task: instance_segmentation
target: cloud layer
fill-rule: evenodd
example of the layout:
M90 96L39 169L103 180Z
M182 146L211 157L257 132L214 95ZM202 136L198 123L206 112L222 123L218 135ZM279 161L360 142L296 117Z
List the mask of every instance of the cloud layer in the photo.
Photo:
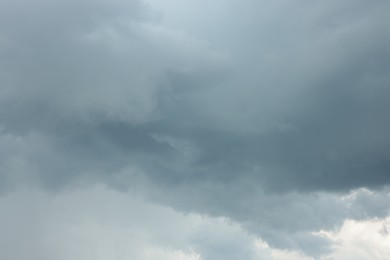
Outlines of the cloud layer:
M390 5L387 1L328 1L324 3L302 1L178 1L103 0L61 1L5 1L0 2L0 193L6 203L29 203L13 199L21 188L50 194L33 198L39 213L30 223L38 229L28 232L21 229L14 234L38 237L41 223L48 217L39 212L40 203L46 207L50 196L68 196L100 185L116 191L135 196L164 212L173 211L163 225L184 221L183 229L204 221L195 228L200 236L183 230L183 245L171 239L165 245L159 236L174 236L173 230L156 230L146 222L134 237L148 235L159 240L155 244L147 239L140 242L150 246L148 255L133 246L116 258L129 257L136 259L256 259L312 257L351 254L358 242L345 234L363 224L372 231L374 241L385 239L375 231L377 218L384 222L389 213L390 151L389 91L390 75L390 41L388 12ZM76 209L76 233L107 232L117 239L126 235L118 231L122 222L103 230L100 222L92 227L84 226ZM36 259L105 258L105 251L86 256L73 256L63 252L74 246L65 246L43 256L43 252L36 252ZM48 224L52 236L65 230L68 225L62 218L57 225L64 230L55 230ZM92 201L103 199L114 191L98 190ZM121 205L126 216L137 210L137 202L133 205ZM21 207L0 223L4 225L13 215L26 214ZM339 239L347 241L342 249L331 245ZM364 251L365 259L375 259L374 253ZM220 219L227 219L234 223L231 227ZM389 253L384 245L378 252ZM161 214L145 210L145 215ZM22 259L11 252L9 258ZM54 199L62 207L70 206ZM138 219L128 225L135 227ZM204 242L200 234L208 235ZM47 242L39 242L38 249Z
M333 250L319 258L313 258L299 251L274 248L253 233L245 230L239 223L223 218L214 218L197 214L184 214L164 206L151 204L141 199L128 194L99 186L91 188L70 191L53 196L49 193L24 189L0 199L2 214L0 242L1 256L10 259L23 259L31 257L35 259L114 259L162 260L167 259L177 260L246 259L298 260L323 259L378 259L390 256L388 245L389 238L389 219L384 218L368 221L359 221L347 220L340 229L330 230L320 230L313 235L318 237L330 244Z

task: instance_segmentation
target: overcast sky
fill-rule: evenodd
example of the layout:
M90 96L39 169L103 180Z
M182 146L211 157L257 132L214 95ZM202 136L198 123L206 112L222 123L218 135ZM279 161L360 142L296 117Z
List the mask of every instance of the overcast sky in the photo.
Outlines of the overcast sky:
M349 260L390 259L390 18L390 1L336 0L318 1L296 0L0 0L0 259L19 260L264 260Z

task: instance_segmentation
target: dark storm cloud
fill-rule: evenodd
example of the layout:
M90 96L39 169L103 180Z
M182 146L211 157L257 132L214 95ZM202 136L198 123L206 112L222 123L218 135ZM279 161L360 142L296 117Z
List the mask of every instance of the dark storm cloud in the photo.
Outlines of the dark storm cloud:
M104 1L60 2L37 1L33 3L18 4L3 2L1 36L2 42L1 113L2 132L5 144L2 176L15 176L17 171L29 171L28 175L38 175L47 186L59 187L86 173L105 176L129 164L158 165L172 150L168 145L156 141L151 135L158 132L154 122L161 122L166 116L163 106L176 111L172 104L179 95L199 86L216 80L214 76L222 73L226 58L224 54L210 50L206 43L186 34L155 25L153 13L147 5L139 1L124 2L118 1L108 3ZM182 81L195 81L199 77L199 82L191 85ZM164 180L164 174L155 175ZM164 165L167 173L169 165Z
M211 51L205 43L185 34L154 25L152 13L145 4L135 1L128 3L118 1L109 5L105 2L53 3L42 1L28 8L4 2L2 34L5 44L2 52L7 54L2 60L2 119L4 130L16 133L36 132L51 140L57 152L66 154L74 164L88 167L96 161L109 164L126 165L138 153L155 168L148 166L147 174L163 171L163 176L174 174L179 182L189 179L208 179L219 182L229 181L246 176L271 190L301 189L308 190L343 190L357 187L382 185L389 181L389 139L388 101L389 37L384 30L387 23L382 16L387 3L376 3L363 13L363 8L368 6L364 0L349 9L344 5L310 3L306 7L283 3L283 8L265 3L265 7L272 15L263 14L259 18L251 17L251 24L239 19L229 36L239 44L234 46L224 45L230 56L230 76L222 72L227 60L223 54ZM197 156L179 167L172 146L155 139L154 135L166 136L186 140L198 150ZM238 13L258 8L257 4L245 2ZM73 150L85 152L78 160L72 157ZM290 24L285 20L275 21L283 15L290 15ZM76 166L68 174L78 176ZM128 159L112 159L124 155L128 155ZM75 19L67 21L71 12ZM110 150L112 155L104 155L106 150ZM211 41L213 45L224 44Z
M240 178L244 175L250 175L271 190L301 189L308 190L344 190L364 186L374 187L389 182L389 131L390 125L387 114L389 107L389 39L386 11L389 7L386 2L370 3L366 1L339 3L332 2L328 3L287 2L271 4L267 1L258 3L248 1L233 6L238 8L238 13L234 22L223 21L232 27L223 27L211 41L230 50L235 68L234 74L226 83L200 94L187 97L192 110L197 110L197 121L183 134L194 141L202 152L196 164L205 174L221 181L231 176ZM250 10L260 11L259 17L250 14ZM228 38L232 41L219 41L217 37Z
M390 88L390 42L388 14L389 4L385 1L308 2L304 1L228 1L220 8L212 3L202 19L190 20L184 11L171 29L151 6L139 1L3 1L0 6L0 192L22 184L42 185L48 190L56 190L75 183L103 182L118 189L136 191L152 200L183 210L233 218L264 235L277 246L296 248L321 252L322 241L312 240L314 245L307 246L310 231L339 224L346 218L360 218L386 215L388 211L383 198L358 197L351 208L340 202L339 195L359 187L380 188L390 183ZM202 8L193 8L193 17L202 17ZM339 192L335 197L325 192ZM330 217L329 211L338 212Z

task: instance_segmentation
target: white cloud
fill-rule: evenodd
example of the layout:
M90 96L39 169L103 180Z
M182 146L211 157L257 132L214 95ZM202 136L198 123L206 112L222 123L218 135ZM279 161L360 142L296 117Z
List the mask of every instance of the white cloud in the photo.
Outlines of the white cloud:
M150 249L146 250L145 255L145 259L150 260L166 260L170 259L175 260L201 260L201 258L199 254L192 252L186 253L180 250L172 251L162 248L153 248L155 249Z
M332 248L332 253L322 259L347 260L357 260L355 259L363 260L390 259L390 218L389 218L377 219L373 219L362 221L350 220L346 220L339 230L333 231L321 231L316 234L318 235L327 238L333 243Z

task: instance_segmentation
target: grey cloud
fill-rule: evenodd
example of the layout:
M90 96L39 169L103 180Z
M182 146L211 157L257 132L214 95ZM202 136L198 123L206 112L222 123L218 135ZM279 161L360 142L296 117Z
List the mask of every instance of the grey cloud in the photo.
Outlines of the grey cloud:
M270 190L302 189L307 190L344 190L365 186L374 187L388 182L388 151L387 88L388 38L380 32L386 22L381 17L383 8L378 2L366 16L360 16L361 8L353 9L337 13L333 4L322 6L295 7L283 2L283 8L292 7L291 14L310 13L292 19L291 25L274 19L288 11L278 6L263 6L273 15L265 15L249 24L239 24L233 30L242 44L241 50L209 40L214 45L221 44L222 52L214 51L204 42L189 35L141 20L125 23L114 10L130 19L143 12L143 5L137 2L109 4L112 10L103 18L95 17L100 11L106 14L105 1L96 3L84 2L79 5L70 2L65 9L59 4L39 3L35 10L42 13L42 19L56 19L73 33L60 30L42 37L32 34L39 30L47 31L37 18L30 32L17 27L3 30L3 35L27 47L23 48L13 43L9 52L18 54L20 58L3 61L4 66L11 65L4 71L1 120L6 131L36 131L48 134L61 154L73 154L71 145L62 145L63 140L84 140L74 145L75 151L84 150L93 161L94 153L100 162L100 150L110 149L113 154L139 153L149 161L155 161L158 167L147 170L153 177L163 163L166 172L176 172L177 181L185 181L186 177L222 181L247 176ZM176 158L166 159L167 154L175 155L172 149L158 150L162 144L152 138L153 134L188 140L199 150L198 156L185 165L177 166ZM88 30L80 31L78 24L66 23L67 15L54 15L83 6L91 6L91 15L82 16L85 22L98 20ZM289 32L293 35L289 41L282 41L268 31L273 25L275 32L287 38ZM26 43L8 35L8 31L18 32L28 38ZM241 26L260 29L259 33L251 34L245 30L238 30ZM353 48L347 47L364 36L371 38ZM341 20L335 26L327 25L328 17ZM18 18L26 23L35 16L30 14ZM241 54L240 50L250 51L257 60ZM10 13L25 9L9 4ZM257 7L245 2L240 8L247 10ZM105 144L96 149L91 149L101 138ZM8 15L3 18L10 22L17 18ZM376 14L378 19L368 19ZM230 61L223 52L229 53ZM339 17L346 12L347 17Z
M168 203L176 208L191 212L201 212L215 216L228 216L242 224L245 229L254 234L258 234L274 247L281 248L299 249L316 259L322 254L328 253L331 248L328 240L314 235L313 231L337 229L345 219L367 220L373 218L383 218L388 216L390 208L386 202L390 199L388 189L379 191L357 190L350 193L298 193L298 192L279 194L264 192L252 180L242 180L226 184L206 182L180 186L174 189L160 191L161 185L156 185L149 189L149 198L160 203Z
M84 183L102 182L114 188L139 194L151 200L188 212L194 211L215 216L226 216L242 223L247 229L265 236L271 244L279 247L300 248L314 255L327 250L326 242L312 239L310 231L340 225L345 218L364 218L388 215L387 195L369 195L360 190L350 207L338 197L354 189L364 187L377 190L390 184L390 168L389 77L390 60L387 11L390 5L385 1L306 2L234 1L209 3L204 13L198 2L193 8L180 8L168 18L158 17L152 5L139 1L86 1L43 1L23 2L2 1L0 9L0 171L0 191L4 192L21 185L35 185L56 191Z
M278 259L272 256L273 247L256 249L254 244L257 237L244 231L237 223L229 222L221 218L213 218L192 214L182 214L167 207L151 204L127 194L105 189L101 187L96 187L59 194L53 197L46 193L26 190L16 192L0 199L0 207L5 210L2 214L0 241L1 256L14 259L22 259L28 257L35 259L103 259L107 257L114 259L132 258L139 259L200 259L192 257L178 257L174 251L179 251L186 255L200 255L202 259L235 259L239 257L246 259ZM154 250L158 253L153 256Z
M135 152L142 157L164 156L164 147L150 136L156 131L146 123L163 120L166 116L161 106L169 107L175 100L174 92L184 92L201 84L191 87L180 83L172 89L170 82L181 75L191 78L222 72L226 58L223 54L210 50L206 43L187 34L159 26L148 17L147 6L140 1L124 2L62 2L54 3L41 1L30 7L3 2L4 21L1 34L7 44L2 45L5 56L2 62L1 120L4 134L29 146L35 146L29 140L31 135L40 136L40 145L27 150L15 148L4 152L9 157L15 157L19 154L24 154L22 160L33 166L30 172L35 170L48 184L58 186L86 172L106 173L126 165ZM29 150L39 150L39 146L48 147L45 151L29 152ZM11 175L16 174L9 169L2 174ZM210 80L200 80L203 84ZM52 32L50 25L56 27Z
M258 166L263 169L262 173L248 173L265 179L266 185L272 189L333 189L340 190L363 186L376 186L388 182L388 153L389 139L387 135L389 128L386 112L388 108L388 48L389 38L384 29L388 23L385 12L388 5L384 1L373 4L366 2L337 4L333 3L300 5L285 3L269 7L266 2L259 4L247 1L239 5L250 22L237 25L224 33L237 36L233 39L240 42L238 51L229 45L230 41L219 42L216 38L213 43L229 49L237 67L234 75L224 84L197 96L187 97L195 104L193 108L204 123L199 128L199 120L187 132L198 131L199 145L205 151L202 162L226 167L222 174L227 175L226 171L233 171L233 175L241 176ZM247 14L254 10L266 9L272 14L256 18ZM195 138L192 132L189 139ZM225 21L229 26L233 22Z

